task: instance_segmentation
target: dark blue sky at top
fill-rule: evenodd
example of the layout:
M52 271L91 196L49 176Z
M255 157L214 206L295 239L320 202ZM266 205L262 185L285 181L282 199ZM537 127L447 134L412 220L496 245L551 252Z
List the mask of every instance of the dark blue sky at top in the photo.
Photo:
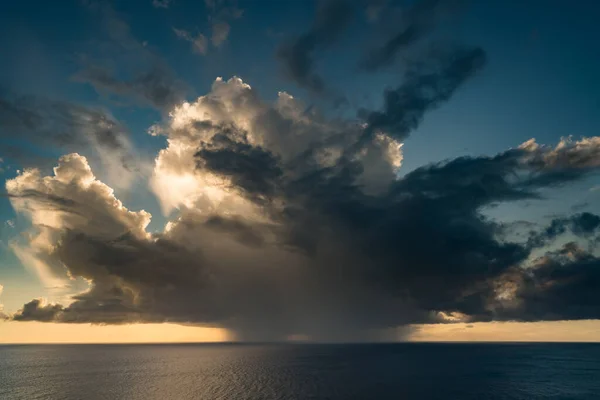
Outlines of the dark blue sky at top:
M405 143L403 173L427 163L464 155L493 154L516 146L534 136L539 143L554 144L563 136L595 136L600 129L600 1L519 1L491 0L470 2L439 35L445 40L481 46L488 54L488 64L482 73L466 84L447 104L426 115L424 122ZM203 0L173 0L168 9L153 7L152 0L122 1L111 2L117 16L129 24L132 36L160 55L180 79L190 86L189 100L206 93L217 75L227 79L235 74L257 89L265 99L274 99L278 91L285 91L337 114L353 115L360 106L374 108L380 105L384 88L398 84L399 72L392 67L378 74L360 73L357 63L363 51L377 37L370 34L377 24L369 24L363 13L358 15L338 42L317 56L316 69L330 86L348 97L351 107L335 110L285 78L274 55L277 47L285 38L308 29L314 16L315 2L309 1L238 1L243 17L230 21L231 31L227 42L219 48L211 48L206 55L194 54L188 42L178 39L172 28L184 29L194 33L210 33L208 12ZM146 129L162 117L152 108L133 105L123 107L95 92L90 85L74 81L73 76L81 67L81 56L90 54L97 58L111 58L98 44L107 37L100 18L81 1L22 1L3 1L0 5L0 89L20 94L35 95L107 107L130 131L134 144L142 152L153 155L164 146L164 139L147 136ZM145 190L126 196L124 203L131 209L146 208L154 215L153 229L160 229L163 223L157 203ZM6 241L12 232L3 221L15 218L7 198L0 200L1 240ZM580 202L597 200L598 192L588 192L593 183L585 182L569 193L576 193ZM4 246L0 246L0 262L16 263ZM5 166L4 179L12 177L19 165ZM56 158L61 153L42 149ZM11 156L3 151L0 141L0 157Z

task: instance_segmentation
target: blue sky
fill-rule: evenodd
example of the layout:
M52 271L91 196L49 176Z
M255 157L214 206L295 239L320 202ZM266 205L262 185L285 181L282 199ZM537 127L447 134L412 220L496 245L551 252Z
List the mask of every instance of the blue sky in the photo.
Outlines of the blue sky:
M250 1L205 3L201 1L174 0L159 8L150 0L102 2L101 12L95 3L84 1L45 2L25 0L0 4L0 54L4 55L0 68L0 90L7 93L59 100L101 108L126 127L134 148L142 158L152 161L166 145L165 137L149 136L147 128L167 118L167 112L133 100L101 93L76 77L84 67L98 63L111 67L122 80L135 73L140 61L124 43L131 39L159 61L170 69L174 77L186 87L186 98L189 102L210 91L214 78L239 76L269 102L276 99L278 91L288 92L331 117L356 118L358 108L379 109L383 104L382 90L396 86L403 68L395 64L373 75L360 70L358 61L368 47L394 29L385 18L369 22L363 4L340 39L315 56L315 68L330 89L347 97L349 103L337 109L330 100L314 94L287 78L275 54L283 42L306 31L315 17L317 3L309 1ZM487 54L487 66L440 107L428 113L418 128L404 141L402 166L397 173L401 177L423 165L464 156L492 156L534 138L540 143L554 146L563 137L572 135L574 139L599 135L600 125L600 29L600 4L595 2L539 1L524 2L492 0L483 2L467 2L432 34L440 43L465 43L483 48ZM598 213L600 190L592 190L600 184L597 174L575 182L568 190L547 189L544 202L519 201L488 209L489 215L502 221L528 220L541 223L577 209ZM32 224L26 217L16 215L7 196L0 197L0 282L6 287L3 302L11 313L43 288L36 276L19 262L7 244ZM13 179L23 167L12 152L15 146L53 161L65 151L21 140L18 136L0 136L0 179ZM136 181L130 188L115 188L116 195L131 210L145 209L153 215L148 231L161 231L170 217L162 215L159 201L144 181ZM220 17L231 26L225 41L217 47L210 43L211 23ZM206 54L194 53L191 43L178 36L173 29L185 30L193 36L203 33L209 42ZM390 1L385 3L384 13L409 7L412 1ZM130 32L119 33L109 20L122 22ZM101 169L94 165L97 176L115 187ZM55 161L39 163L47 175ZM223 10L239 15L218 17Z

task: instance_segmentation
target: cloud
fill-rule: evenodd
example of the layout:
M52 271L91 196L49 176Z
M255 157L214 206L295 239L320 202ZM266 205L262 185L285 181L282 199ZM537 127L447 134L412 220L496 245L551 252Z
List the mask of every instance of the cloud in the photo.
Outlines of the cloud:
M231 21L237 19L241 18L244 11L238 8L235 1L204 1L209 13L208 19L211 27L210 42L206 35L199 33L195 36L188 31L181 29L173 28L173 30L178 37L191 43L193 47L193 51L198 54L205 55L208 53L210 44L217 48L222 47L229 37L231 29Z
M205 5L209 11L209 20L211 24L211 42L215 48L221 47L228 39L231 29L231 21L241 18L243 15L243 10L237 7L237 1L205 1Z
M171 5L172 1L173 0L152 0L152 3L153 7L158 8L162 8L167 9Z
M181 29L173 28L174 33L181 39L189 42L192 44L192 48L195 53L202 55L206 55L208 48L208 40L204 35L200 33L196 36L194 36L189 32Z
M23 306L23 308L13 315L13 320L18 321L32 321L49 322L54 321L58 313L60 313L63 309L62 305L54 304L47 304L41 299L34 299Z
M548 227L539 232L535 232L531 235L530 240L531 245L539 247L549 242L566 233L570 233L577 236L585 238L592 238L600 226L600 216L588 212L584 212L565 217L556 218L551 221Z
M72 77L75 81L89 84L99 93L103 95L112 95L122 99L126 98L144 106L149 106L167 113L172 105L183 100L189 89L187 85L178 79L175 74L165 61L148 46L146 42L141 42L134 36L128 23L109 5L105 3L91 3L89 8L99 19L103 27L104 35L101 40L92 43L88 46L90 50L79 58L83 68ZM171 1L154 1L153 6L167 8Z
M17 239L11 241L10 246L23 264L29 266L49 286L62 286L70 280L64 276L64 268L59 260L55 258L56 243L64 230L84 230L97 237L106 239L126 234L145 237L145 228L150 220L150 215L143 211L135 213L129 212L114 196L113 189L95 179L86 158L76 154L61 157L58 166L54 168L54 177L43 178L38 169L25 169L17 177L6 182L6 190L12 205L16 211L29 217L34 227L24 242Z
M402 141L408 136L410 132L417 128L426 112L436 108L450 99L455 92L469 79L485 66L486 60L486 53L481 48L453 48L443 50L414 64L409 65L404 75L403 83L395 89L387 89L384 94L384 105L383 110L370 112L361 109L360 114L366 121L368 125L365 133L369 136L378 131L383 131L398 140Z
M91 150L91 155L97 158L106 171L110 181L119 188L128 188L140 171L127 130L104 109L87 107L82 105L30 96L7 95L0 98L0 138L11 139L17 135L37 147L82 151ZM16 157L27 166L27 162L36 161L36 157L30 157L32 152L28 149L18 149L14 151L7 146L6 157Z
M229 35L231 27L227 22L219 21L212 24L212 34L211 41L215 47L220 47L227 39Z
M152 69L141 72L131 80L124 80L118 79L113 71L97 66L90 65L89 67L81 71L75 75L74 79L79 82L88 83L94 87L99 93L110 94L126 98L130 98L141 104L150 106L160 110L169 110L174 105L183 99L187 90L185 85L174 77L169 70L166 70L157 65L152 67Z
M352 6L349 2L342 0L328 0L320 2L311 28L306 32L281 44L277 51L277 56L281 63L285 74L292 81L316 94L322 95L326 93L326 86L322 77L314 71L315 53L332 45L348 24L352 15Z
M600 282L600 259L579 247L576 243L571 242L556 251L547 253L542 257L536 260L531 268L513 272L500 281L499 286L512 288L511 295L496 304L494 311L497 319L524 321L598 319L599 302L596 295Z
M12 244L16 253L46 276L66 282L86 282L88 288L73 296L69 304L50 305L34 300L12 317L72 323L176 322L228 328L241 340L278 340L299 336L317 340L378 340L394 327L433 322L446 323L517 319L522 320L597 317L589 294L598 288L594 274L595 256L574 245L557 253L544 247L546 243L506 239L501 225L485 216L487 206L523 200L540 201L544 190L568 185L598 171L599 137L565 140L554 147L540 145L534 140L492 156L462 157L420 167L398 178L396 172L402 161L401 142L407 131L391 124L327 118L284 92L273 103L262 100L253 88L238 78L216 80L208 94L174 107L167 120L151 128L151 134L167 136L167 146L156 157L151 186L170 220L162 232L148 233L149 213L128 210L105 184L96 178L85 158L75 153L62 157L52 176L42 176L39 171L27 170L7 182L7 192L15 210L33 221L28 242ZM431 96L446 100L477 64L477 51L468 51L454 58L428 80L453 83L431 84L443 94ZM594 215L576 214L564 222L582 241L597 230ZM392 113L393 107L385 103L380 114ZM562 297L569 299L569 305L554 305ZM433 107L414 106L424 113ZM534 253L546 254L535 263Z
M360 66L364 69L371 72L393 64L400 53L410 48L425 38L435 27L441 17L448 14L457 7L457 1L426 0L418 0L402 12L400 16L394 15L395 22L393 34L382 41L368 51L363 57L360 62ZM383 7L383 2L376 1L368 5L367 12L370 20L375 20L379 15Z

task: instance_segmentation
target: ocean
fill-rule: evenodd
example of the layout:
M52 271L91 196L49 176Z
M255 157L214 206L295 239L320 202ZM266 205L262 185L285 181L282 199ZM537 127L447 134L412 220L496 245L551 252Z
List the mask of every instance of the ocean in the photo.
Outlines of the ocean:
M160 400L207 399L211 400L276 399L320 400L365 399L600 399L600 344L477 344L402 343L398 344L313 345L203 344L153 345L0 345L0 399L57 399L71 400L100 399L115 400L119 399Z

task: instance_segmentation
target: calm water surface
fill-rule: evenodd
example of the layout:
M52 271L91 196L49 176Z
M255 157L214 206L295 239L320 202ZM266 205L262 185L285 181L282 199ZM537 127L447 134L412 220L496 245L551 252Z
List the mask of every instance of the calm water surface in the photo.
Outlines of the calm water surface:
M265 399L581 399L600 399L600 345L590 344L396 344L374 345L199 345L78 345L0 346L0 399L63 399L67 400L96 399L161 399Z

